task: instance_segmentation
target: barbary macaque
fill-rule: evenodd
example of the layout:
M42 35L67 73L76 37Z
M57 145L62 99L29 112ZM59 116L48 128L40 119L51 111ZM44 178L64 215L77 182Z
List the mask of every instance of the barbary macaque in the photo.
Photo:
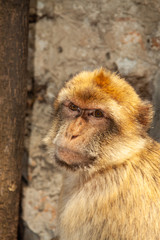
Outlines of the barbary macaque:
M91 72L82 72L66 83L59 93L54 105L54 121L46 140L53 158L56 162L64 171L63 185L60 197L60 201L58 215L58 232L60 240L160 240L160 145L148 136L147 131L149 128L152 117L152 107L148 102L142 101L131 86L123 79L111 72L102 68Z

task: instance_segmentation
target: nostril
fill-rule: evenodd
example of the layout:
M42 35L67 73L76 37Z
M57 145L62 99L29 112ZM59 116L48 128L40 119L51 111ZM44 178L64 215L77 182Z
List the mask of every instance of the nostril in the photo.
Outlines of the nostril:
M71 140L72 140L78 137L80 135L72 135Z

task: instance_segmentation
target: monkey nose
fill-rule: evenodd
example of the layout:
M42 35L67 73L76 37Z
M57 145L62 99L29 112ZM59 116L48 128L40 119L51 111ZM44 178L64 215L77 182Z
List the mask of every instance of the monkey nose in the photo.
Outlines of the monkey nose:
M67 133L69 132L66 132L65 136L68 140L72 141L71 140L75 139L80 135L78 134L73 132Z
M72 135L71 137L71 141L72 140L78 137L80 135Z

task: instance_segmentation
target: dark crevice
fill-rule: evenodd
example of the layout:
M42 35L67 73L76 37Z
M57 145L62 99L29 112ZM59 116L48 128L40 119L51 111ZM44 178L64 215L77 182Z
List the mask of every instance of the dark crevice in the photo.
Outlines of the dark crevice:
M55 16L50 16L46 14L42 15L43 16L39 16L36 14L31 14L29 17L29 23L35 23L43 19L52 20L56 19L55 18Z

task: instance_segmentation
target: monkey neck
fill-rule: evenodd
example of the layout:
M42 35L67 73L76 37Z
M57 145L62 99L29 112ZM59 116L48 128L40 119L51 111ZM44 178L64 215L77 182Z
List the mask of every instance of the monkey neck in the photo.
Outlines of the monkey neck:
M132 159L145 149L149 136L141 137L137 135L134 136L124 136L120 138L119 137L115 138L108 144L103 148L102 147L102 152L100 157L100 161L95 162L95 168L99 170L104 169L116 168L126 163L127 162L132 161Z

